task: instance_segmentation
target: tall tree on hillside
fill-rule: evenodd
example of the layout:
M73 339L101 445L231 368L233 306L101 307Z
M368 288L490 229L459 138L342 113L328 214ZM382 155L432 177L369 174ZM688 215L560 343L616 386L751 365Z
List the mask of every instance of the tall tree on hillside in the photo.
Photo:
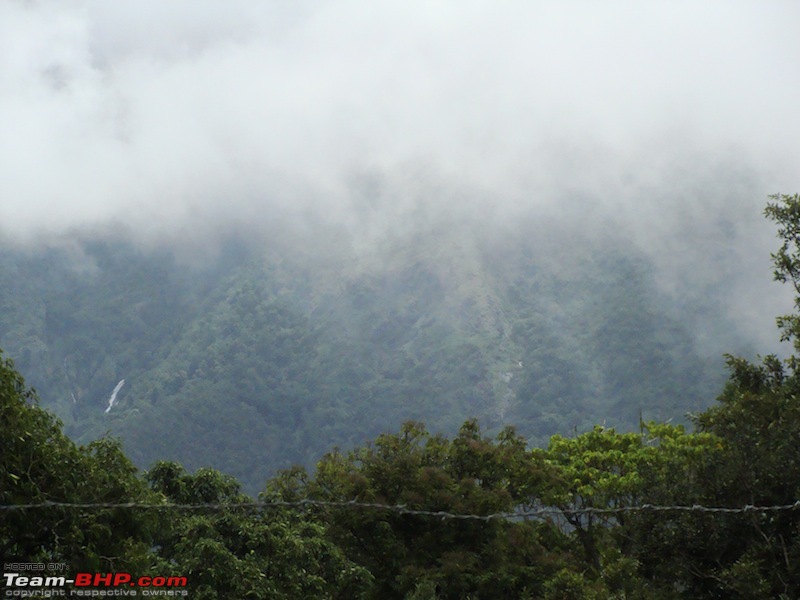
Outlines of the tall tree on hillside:
M713 434L720 442L713 460L704 460L701 465L686 465L681 483L668 490L657 481L649 487L650 503L671 500L678 504L697 504L736 508L748 506L793 506L800 498L800 374L798 355L782 360L770 354L758 363L728 355L727 362L732 375L716 405L694 418L700 434ZM666 519L663 515L641 515L627 528L626 537L633 542L633 551L644 577L670 587L677 579L691 597L760 598L795 598L800 596L800 507L795 509L736 513L705 512ZM800 195L774 195L765 210L765 215L777 224L781 247L773 256L775 280L791 284L795 291L795 312L777 318L782 340L792 342L796 352L800 353Z
M777 318L778 325L782 332L782 341L792 341L796 350L800 353L800 194L793 195L772 195L764 212L767 217L779 225L778 236L782 241L781 248L775 253L771 255L775 267L774 276L777 281L791 284L795 291L794 307L798 312ZM794 368L796 364L792 360L790 366Z

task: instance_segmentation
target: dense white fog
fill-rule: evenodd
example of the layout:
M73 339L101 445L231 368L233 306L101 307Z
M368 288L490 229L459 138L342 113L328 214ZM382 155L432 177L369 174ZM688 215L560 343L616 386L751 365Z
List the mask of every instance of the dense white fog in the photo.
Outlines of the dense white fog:
M703 282L719 282L727 292L724 305L754 337L773 340L772 316L789 309L785 294L770 279L769 252L774 246L774 229L760 217L768 193L800 191L800 126L796 106L800 91L800 5L793 2L505 2L162 2L139 0L132 2L6 2L0 5L0 237L9 242L39 245L69 238L76 231L118 231L150 245L165 243L199 247L237 231L252 237L328 223L348 233L354 247L372 249L390 232L409 232L422 220L463 222L500 231L521 220L560 219L585 232L610 228L655 259L665 291L676 295Z

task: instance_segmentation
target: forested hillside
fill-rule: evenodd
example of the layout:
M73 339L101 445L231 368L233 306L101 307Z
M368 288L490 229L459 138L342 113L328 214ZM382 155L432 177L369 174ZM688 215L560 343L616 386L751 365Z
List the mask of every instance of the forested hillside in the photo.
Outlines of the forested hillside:
M115 440L107 437L79 447L65 435L56 417L41 408L11 360L0 358L0 431L4 445L0 460L0 543L9 557L20 562L67 565L69 573L117 571L176 577L194 598L400 598L422 600L499 597L556 599L793 598L800 594L800 522L798 446L800 376L796 354L783 361L770 354L757 363L727 355L729 378L716 404L691 418L692 431L681 425L647 422L628 434L599 424L579 435L551 435L545 448L532 447L512 426L488 437L474 419L464 422L455 435L432 434L422 423L410 421L348 451L330 450L311 472L299 466L279 472L262 486L258 502L243 494L236 478L206 467L190 473L179 462L159 460L141 475ZM774 197L765 214L778 224L783 244L773 256L776 280L792 283L800 309L800 249L796 233L800 219L800 196ZM257 299L252 287L216 300L236 311L238 293L247 309L239 318L263 311L275 326L267 333L284 355L314 351L320 340L279 335L297 329L295 317ZM793 313L777 319L782 336L800 353L800 315ZM231 327L231 320L209 318L206 329ZM198 367L213 373L217 366L209 361ZM259 332L255 322L250 323L244 332Z
M44 406L58 414L71 438L85 443L107 432L120 436L127 452L140 467L160 458L176 459L191 469L208 464L234 475L253 493L277 470L298 463L308 466L330 447L351 448L410 419L424 421L432 431L453 434L466 419L477 418L491 433L512 422L533 445L545 445L550 434L588 431L596 423L635 431L641 418L679 419L708 405L724 377L722 351L748 347L725 315L709 309L710 302L670 296L661 289L651 262L613 236L585 241L578 229L547 237L546 228L533 222L493 235L451 226L385 242L367 254L327 240L322 250L278 243L254 245L235 238L205 260L190 263L171 251L140 248L118 240L88 238L40 252L4 249L0 258L0 343L38 392ZM712 347L697 344L697 328L722 339Z
M759 363L728 355L729 379L715 405L692 418L693 432L678 424L641 423L639 432L624 433L599 425L579 435L550 437L546 448L533 448L512 427L488 437L474 420L467 420L454 436L434 435L421 423L410 422L350 451L330 450L310 473L300 466L280 472L263 486L258 503L242 493L237 479L205 467L191 474L177 462L158 460L140 475L115 440L107 437L79 447L62 432L60 423L40 406L9 359L0 359L0 433L4 442L0 463L0 542L7 556L21 563L67 564L69 573L117 571L176 577L194 598L401 598L421 600L500 597L557 599L794 598L800 593L798 514L800 413L796 401L800 386L797 355L783 361L770 354ZM774 256L776 279L791 283L800 295L800 250L796 236L800 196L782 196L767 207L767 215L779 224L783 245ZM800 353L800 314L779 317L782 335ZM303 340L272 334L286 352L303 352ZM270 321L289 331L296 322L276 308ZM25 577L11 574L13 585L28 585Z
M30 597L41 572L67 568L81 576L108 573L146 577L98 595L150 595L138 587L195 598L654 600L800 598L800 196L763 195L799 187L800 3L612 3L477 0L164 2L157 0L0 2L0 539L6 594ZM181 589L155 589L152 578L176 577Z

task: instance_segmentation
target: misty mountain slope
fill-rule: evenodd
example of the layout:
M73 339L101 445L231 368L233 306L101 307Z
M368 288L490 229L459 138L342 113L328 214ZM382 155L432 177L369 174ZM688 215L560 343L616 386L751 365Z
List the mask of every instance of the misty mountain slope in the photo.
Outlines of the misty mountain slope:
M368 330L354 330L351 321L310 319L275 295L273 280L247 266L226 282L227 293L188 328L164 361L128 392L130 417L120 412L119 430L130 445L133 457L145 464L161 456L179 459L191 467L207 464L224 464L227 471L258 487L259 477L296 462L311 463L331 445L352 446L407 419L421 419L447 430L477 411L480 405L469 397L470 389L485 368L479 352L456 338L448 328L416 326L407 315L387 306L385 311L365 300L363 290L347 289L341 300L374 325ZM161 432L153 445L145 442L153 433L152 421ZM412 341L426 350L411 352L401 349ZM401 280L394 288L393 298L399 296L397 288L408 283Z
M157 363L191 315L190 298L202 285L202 276L187 280L185 272L176 268L170 256L158 253L144 257L129 248L118 248L99 242L85 245L77 254L52 250L34 255L4 251L2 258L0 297L3 307L0 323L0 338L44 398L68 423L88 417L103 405L114 383L126 374L134 378Z
M0 269L0 344L18 363L45 402L64 419L71 436L85 442L108 431L123 438L127 451L142 467L159 458L176 459L191 468L210 464L234 475L254 492L273 471L296 463L311 464L332 446L352 447L409 419L424 420L433 431L453 432L466 418L477 417L489 430L512 423L534 443L599 422L630 429L637 426L640 412L647 418L677 418L710 403L723 377L720 357L698 352L690 326L675 317L669 298L658 292L648 261L609 239L547 238L530 228L508 236L475 235L465 228L433 229L410 240L391 240L370 256L340 249L323 258L274 245L266 251L244 251L234 244L203 267L186 267L163 253L138 251L124 244L84 243L78 255L17 253L5 249ZM126 379L111 412L105 413L112 388Z

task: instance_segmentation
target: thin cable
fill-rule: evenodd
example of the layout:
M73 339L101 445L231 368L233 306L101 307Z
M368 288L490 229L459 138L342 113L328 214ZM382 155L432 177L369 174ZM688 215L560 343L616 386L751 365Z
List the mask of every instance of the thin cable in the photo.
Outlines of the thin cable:
M498 512L485 515L416 509L409 508L405 505L362 502L354 500L346 501L329 501L309 499L294 501L282 501L278 500L259 502L189 504L173 503L154 504L133 502L125 503L78 503L47 501L41 503L0 505L0 511L27 510L62 508L81 510L124 509L163 510L206 510L217 511L235 509L298 508L312 507L372 509L391 512L402 515L425 516L447 520L469 520L488 521L496 519L508 519L531 518L561 515L586 515L609 516L637 512L671 512L723 514L766 513L800 510L800 500L792 504L763 506L746 505L742 507L711 507L699 505L657 505L647 504L609 508L598 508L592 507L569 509L562 509L550 506L512 512Z

